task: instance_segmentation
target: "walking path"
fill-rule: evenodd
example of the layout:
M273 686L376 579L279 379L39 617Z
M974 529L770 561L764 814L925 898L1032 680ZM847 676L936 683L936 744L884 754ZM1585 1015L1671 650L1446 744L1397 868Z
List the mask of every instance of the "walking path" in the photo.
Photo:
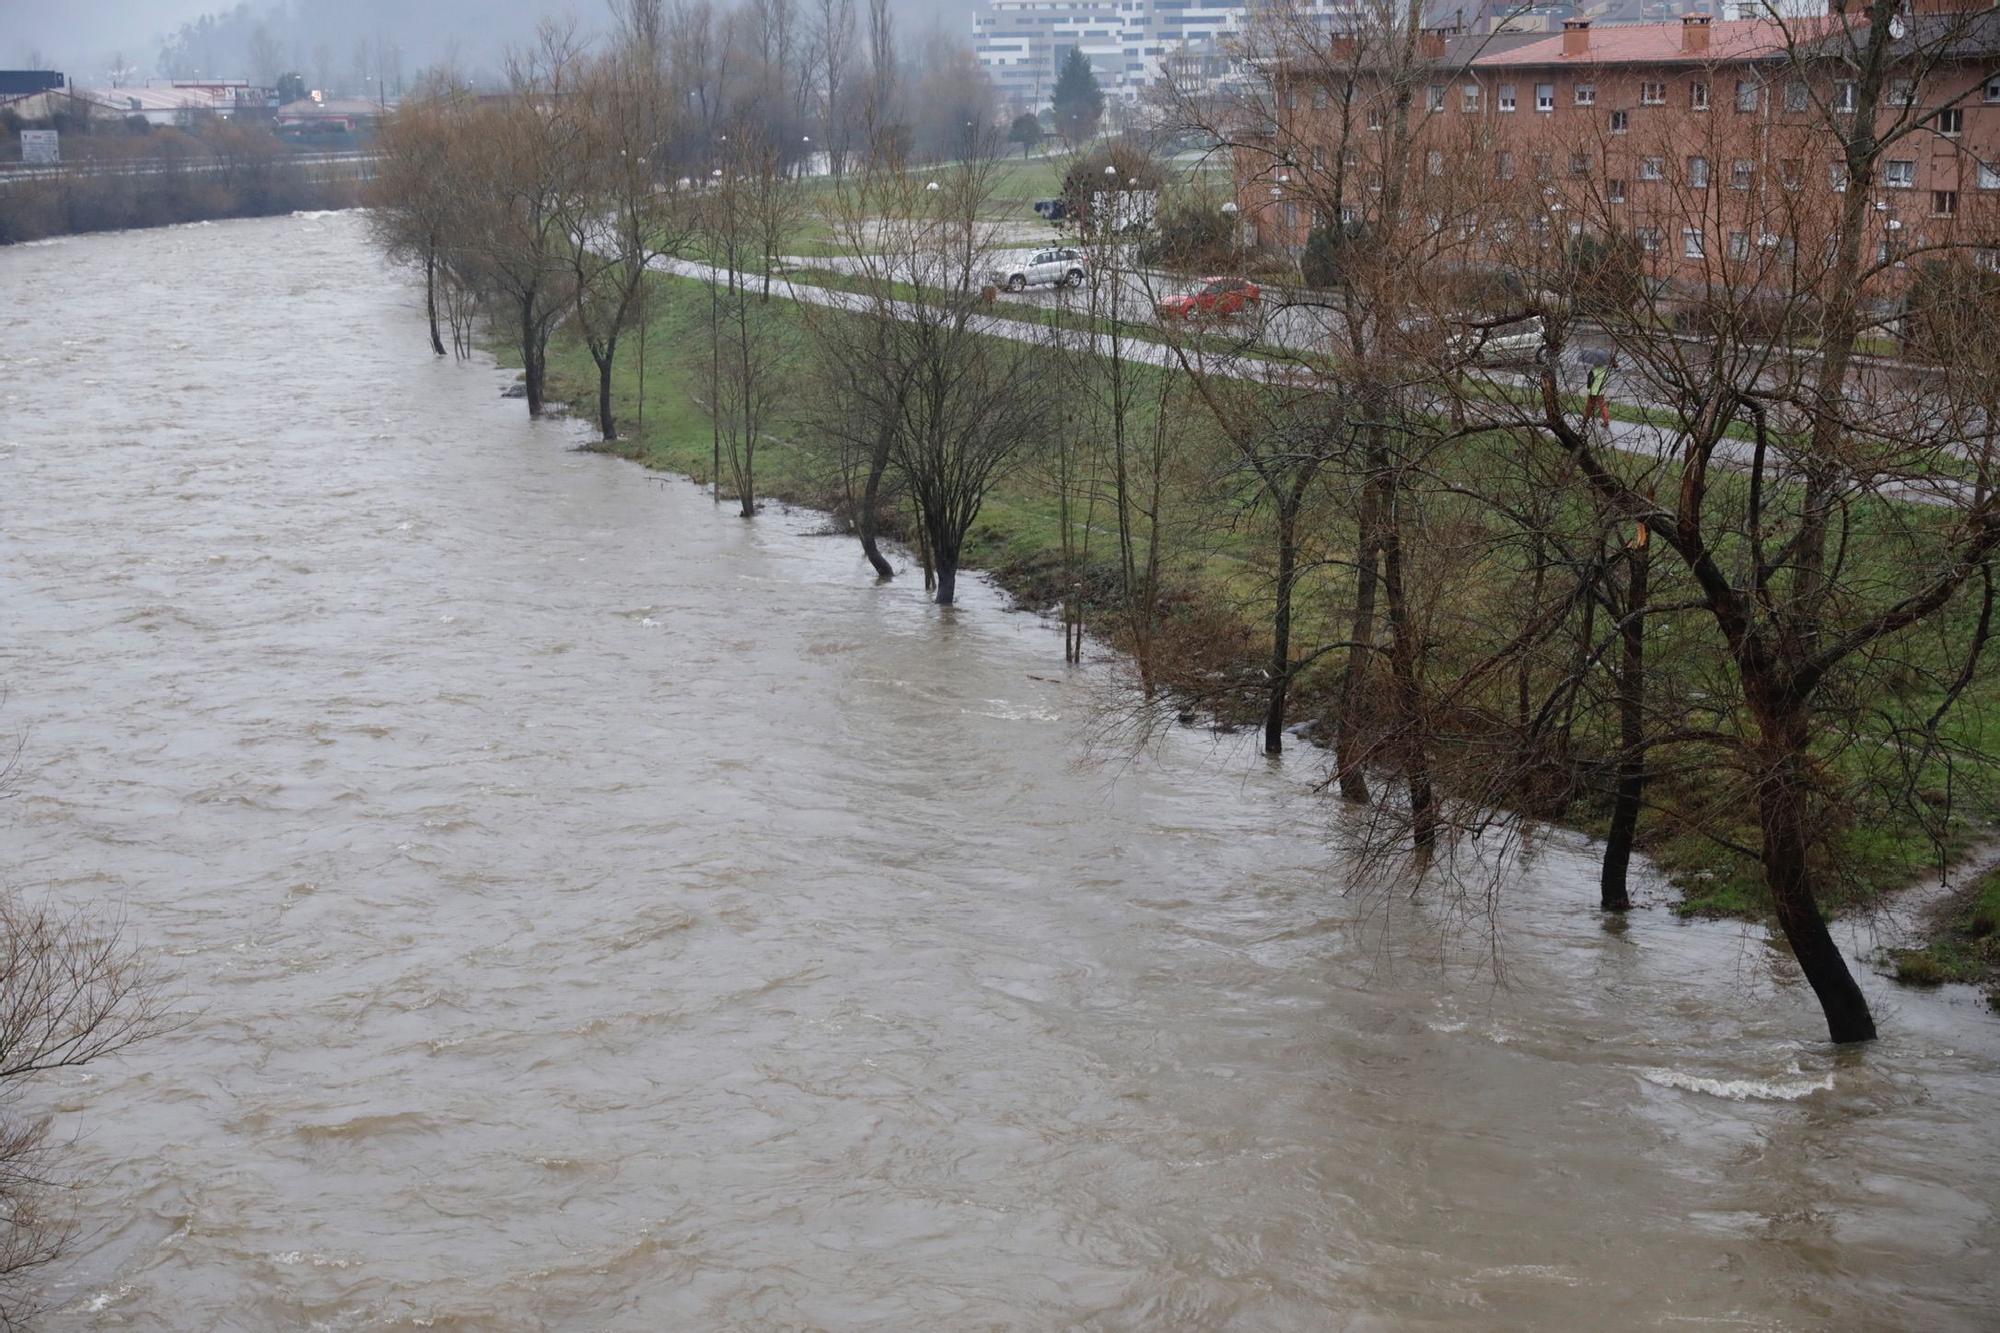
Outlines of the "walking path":
M1110 356L1112 339L1105 333L975 312L967 320L967 328L978 334L1089 355ZM1270 382L1299 375L1299 366L1267 358L1191 347L1186 350L1188 361L1206 373L1243 381ZM1685 436L1677 428L1615 419L1604 431L1615 450L1660 461L1679 457ZM1930 505L1964 504L1973 488L1961 479L1940 476L1890 482L1875 488L1884 496ZM865 293L841 291L773 275L771 287L797 303L867 314L877 309L876 299ZM1180 367L1180 356L1170 344L1128 336L1120 340L1119 353L1128 361L1164 368ZM728 271L694 261L665 257L653 261L655 270L706 281L728 278ZM1747 469L1754 461L1755 445L1749 441L1726 436L1716 444L1712 457L1728 466ZM1498 415L1479 418L1477 403L1469 405L1471 423L1503 428L1521 423ZM917 304L904 300L890 301L887 309L898 319L913 319ZM1532 384L1524 375L1493 375L1495 383L1520 387ZM754 287L763 284L763 275L736 272L735 281Z

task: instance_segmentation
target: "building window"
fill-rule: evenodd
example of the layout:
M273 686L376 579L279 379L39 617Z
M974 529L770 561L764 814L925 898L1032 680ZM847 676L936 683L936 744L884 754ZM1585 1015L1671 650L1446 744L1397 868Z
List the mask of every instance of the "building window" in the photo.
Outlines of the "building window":
M1643 157L1640 164L1640 179L1644 181L1659 181L1664 179L1664 158L1656 156Z
M1540 83L1535 86L1536 108L1537 112L1553 112L1555 100L1555 85L1551 83Z
M1749 258L1749 238L1747 233L1739 231L1731 231L1728 238L1728 258L1735 261L1743 261Z
M1590 169L1590 159L1588 153L1576 153L1571 156L1570 168L1572 176L1588 176Z
M1621 178L1611 178L1606 181L1606 193L1607 201L1611 203L1624 203L1626 198L1626 181Z
M1315 110L1325 110L1328 104L1328 89L1323 85L1317 85L1313 90L1313 106Z
M1496 154L1496 177L1502 181L1508 181L1514 179L1515 173L1515 165L1514 154L1510 151L1501 151Z
M1442 176L1444 169L1444 153L1440 150L1428 150L1426 157L1427 172L1432 177Z
M1480 86L1476 84L1467 84L1462 86L1462 111L1469 113L1477 112L1480 107Z
M1574 86L1574 105L1579 106L1593 106L1595 102L1595 84L1579 83Z
M2000 165L1980 162L1977 169L1977 178L1978 188L1985 190L2000 190Z
M1512 112L1516 110L1516 86L1512 84L1499 84L1497 91L1497 107L1500 112Z
M1644 251L1650 254L1658 254L1661 249L1661 236L1659 230L1653 227L1643 227L1636 230L1635 235Z
M1702 80L1697 80L1690 83L1690 109L1696 111L1705 111L1709 109L1709 86L1707 82Z
M1890 160L1884 164L1883 184L1885 188L1908 189L1914 185L1914 160Z
M1366 119L1366 125L1369 130L1381 130L1383 126L1382 109L1378 106L1372 105L1367 108Z
M1801 159L1781 159L1780 164L1780 179L1785 189L1795 191L1801 188L1803 183L1803 163Z
M1938 112L1935 118L1935 128L1940 135L1949 138L1957 138L1962 134L1964 122L1964 110L1957 108L1949 108Z
M1847 167L1844 161L1836 161L1829 164L1828 172L1830 189L1837 193L1844 193L1848 185L1848 176Z
M1833 107L1838 113L1852 114L1856 111L1858 104L1857 86L1853 81L1844 81L1839 86L1837 98Z
M1683 257L1690 259L1700 259L1705 257L1703 246L1703 232L1696 228L1684 228L1683 233Z
M1665 82L1646 81L1642 83L1641 96L1641 104L1646 105L1660 105L1665 103Z
M1629 112L1621 110L1610 112L1609 124L1610 132L1616 134L1626 133L1629 125Z
M1914 103L1916 96L1915 80L1897 79L1891 82L1889 97L1889 104L1908 107Z
M1439 112L1444 109L1446 97L1446 91L1443 85L1429 85L1428 90L1428 110L1432 112Z
M1755 80L1739 80L1736 84L1735 107L1738 112L1753 112L1757 111L1759 88Z
M1937 217L1952 217L1956 215L1958 198L1956 191L1932 191L1931 215Z
M1732 162L1731 187L1737 190L1750 190L1754 178L1755 164L1753 160L1737 159Z
M1706 189L1709 182L1709 165L1705 156L1690 156L1686 162L1687 184L1695 189Z
M1983 100L1988 103L2000 103L2000 74L1988 78L1984 85L1983 92Z
M1784 109L1792 114L1807 111L1809 104L1809 95L1806 82L1795 79L1786 83Z

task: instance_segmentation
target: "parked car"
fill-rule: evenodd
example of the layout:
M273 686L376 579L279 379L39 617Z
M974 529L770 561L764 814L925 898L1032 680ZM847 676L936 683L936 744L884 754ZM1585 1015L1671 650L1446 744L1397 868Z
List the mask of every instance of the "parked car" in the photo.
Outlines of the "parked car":
M1261 289L1254 283L1242 278L1216 276L1203 279L1198 287L1188 292L1166 297L1157 303L1156 312L1161 319L1187 320L1199 317L1223 317L1239 315L1261 305Z
M1037 201L1034 205L1034 211L1043 218L1052 222L1061 222L1067 219L1070 211L1068 201L1062 197Z
M1533 316L1486 330L1472 329L1453 335L1450 350L1459 357L1494 363L1531 361L1540 356L1546 339L1546 330L1541 316Z
M992 270L992 282L1014 293L1034 285L1081 286L1089 265L1086 256L1078 249L1065 247L1032 252L1023 263L1018 261L1009 266Z

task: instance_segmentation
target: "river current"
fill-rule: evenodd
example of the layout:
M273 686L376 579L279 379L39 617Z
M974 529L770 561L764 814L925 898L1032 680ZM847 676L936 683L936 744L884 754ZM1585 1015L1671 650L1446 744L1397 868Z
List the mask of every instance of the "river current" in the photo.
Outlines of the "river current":
M1308 752L1269 767L1236 741L1186 732L1131 760L1089 762L1082 741L1101 689L1062 667L1059 636L977 580L943 613L910 577L877 587L852 543L776 507L748 524L689 484L576 450L576 424L529 423L494 368L431 358L408 280L374 258L359 214L201 225L0 250L0 732L24 741L0 868L14 890L116 913L168 971L186 1026L124 1056L42 1085L73 1145L84 1234L51 1281L51 1328L993 1329L1990 1328L2000 1297L2000 1023L1967 991L1915 995L1866 977L1885 1039L1859 1052L1826 1047L1810 995L1760 929L1676 922L1653 894L1624 930L1600 924L1588 849L1543 846L1505 884L1497 936L1420 898L1342 891Z

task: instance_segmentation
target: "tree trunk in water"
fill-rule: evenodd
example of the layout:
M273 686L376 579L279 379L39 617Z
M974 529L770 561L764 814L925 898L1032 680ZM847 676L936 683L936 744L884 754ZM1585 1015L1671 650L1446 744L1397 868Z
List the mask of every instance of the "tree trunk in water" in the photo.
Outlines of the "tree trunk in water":
M543 390L542 349L537 334L532 302L523 302L520 316L520 335L527 406L531 417L539 417L543 409Z
M1278 554L1272 628L1273 636L1269 675L1269 691L1264 727L1264 753L1275 756L1282 753L1290 668L1289 658L1293 584L1296 565L1296 528L1298 513L1296 505L1284 505L1278 514Z
M1627 876L1645 784L1646 747L1644 714L1646 699L1644 645L1650 557L1643 533L1628 549L1629 565L1622 627L1623 659L1617 682L1621 737L1616 794L1601 867L1600 904L1603 911L1623 912L1630 909Z
M936 569L935 603L941 606L954 605L956 574L959 562L959 548L956 540L945 535L933 533L930 542L933 552Z
M601 437L605 442L616 439L616 431L612 401L612 358L608 354L598 362L599 381L598 408Z
M895 570L879 550L877 534L879 523L877 509L881 484L889 461L889 436L884 432L872 453L857 520L858 535L863 552L880 579L892 578Z
M435 355L443 357L446 353L439 326L436 292L436 259L434 246L428 246L425 253L426 307L431 344Z
M1383 591L1391 632L1390 656L1397 701L1398 755L1404 771L1409 800L1412 842L1420 862L1428 863L1435 847L1439 821L1439 804L1429 768L1427 738L1420 720L1421 704L1417 646L1405 595L1399 533L1394 514L1386 512L1381 545L1383 556Z
M754 517L755 510L754 489L754 477L751 451L755 445L746 446L745 465L741 479L740 494L740 516L747 519Z
M1877 1033L1867 1002L1833 939L1816 902L1809 863L1806 808L1808 784L1804 761L1809 737L1809 712L1802 704L1772 699L1777 692L1768 681L1748 692L1763 738L1758 808L1765 879L1780 926L1807 981L1821 1004L1831 1038L1836 1044L1872 1040Z
M1340 697L1340 715L1336 740L1336 765L1342 797L1364 804L1370 797L1363 761L1365 748L1362 742L1363 691L1374 633L1378 577L1377 487L1371 479L1364 490L1356 565L1355 607Z

